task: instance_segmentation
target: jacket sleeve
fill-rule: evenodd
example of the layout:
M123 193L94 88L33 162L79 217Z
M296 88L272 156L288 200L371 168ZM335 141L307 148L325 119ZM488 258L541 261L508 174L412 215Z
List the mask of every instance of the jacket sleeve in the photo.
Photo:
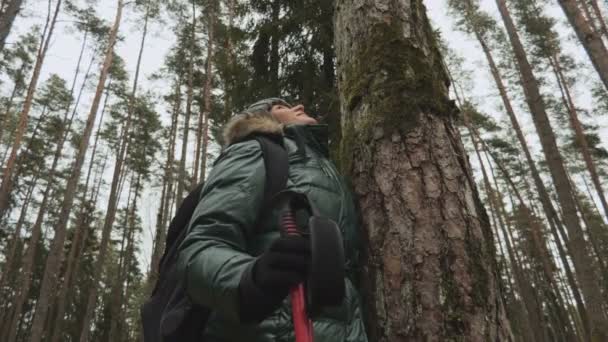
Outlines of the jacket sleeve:
M187 293L194 302L208 307L230 320L239 321L239 282L246 269L253 264L255 258L246 252L246 231L252 229L263 199L265 176L264 162L260 146L255 140L232 145L223 154L211 172L204 188L199 202L190 221L187 235L180 247L178 266L184 280Z

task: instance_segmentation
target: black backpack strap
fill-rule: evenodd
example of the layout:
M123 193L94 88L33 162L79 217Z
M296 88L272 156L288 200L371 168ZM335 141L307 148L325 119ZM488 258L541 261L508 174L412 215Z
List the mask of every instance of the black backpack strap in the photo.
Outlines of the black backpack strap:
M263 156L266 173L264 191L264 199L256 221L256 228L259 224L270 211L273 201L275 195L285 189L287 185L289 165L288 160L288 154L283 141L283 137L274 135L255 135L253 138L260 144Z

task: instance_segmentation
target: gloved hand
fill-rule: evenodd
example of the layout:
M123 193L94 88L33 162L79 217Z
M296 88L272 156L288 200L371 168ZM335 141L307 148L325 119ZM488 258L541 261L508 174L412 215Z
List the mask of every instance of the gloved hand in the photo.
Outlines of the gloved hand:
M287 295L290 288L304 281L307 277L311 259L310 241L306 237L296 236L287 236L279 238L272 243L268 250L261 255L244 273L239 284L241 316L242 322L261 321L276 309Z

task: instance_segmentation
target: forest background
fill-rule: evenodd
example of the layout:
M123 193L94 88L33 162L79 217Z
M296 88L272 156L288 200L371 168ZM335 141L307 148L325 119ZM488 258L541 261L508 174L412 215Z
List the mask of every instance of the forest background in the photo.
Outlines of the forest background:
M163 251L159 244L177 203L193 185L204 178L219 150L219 130L230 116L258 98L279 95L304 104L309 111L325 116L333 132L332 155L337 159L339 109L333 46L333 10L331 2L175 0L165 2L140 0L125 2L113 59L103 94L96 91L117 9L116 1L59 1L24 0L0 51L0 160L5 176L35 66L37 49L49 37L49 28L55 23L34 92L32 105L8 188L4 179L0 204L1 327L0 340L18 341L38 335L45 340L100 340L135 340L138 336L137 309L156 277L152 266ZM426 0L426 7L452 78L452 96L485 141L482 160L496 171L493 185L505 204L498 206L484 177L470 132L462 121L460 128L480 192L494 225L501 276L516 298L537 298L540 307L521 309L523 313L540 310L536 320L546 321L552 333L559 335L554 311L544 294L541 275L531 280L533 294L519 293L510 273L513 269L541 271L526 232L533 229L521 221L521 209L513 203L512 183L523 193L540 225L550 225L544 216L530 174L484 54L457 1ZM557 139L578 197L580 214L598 277L607 282L608 217L570 124L572 109L578 113L603 190L608 176L608 92L558 2L543 0L513 0L507 2L538 76ZM477 9L495 20L490 43L525 136L545 184L553 183L529 111L495 0L481 0ZM556 291L562 295L572 329L563 333L584 337L586 322L566 270L555 236L546 228L543 236L558 279ZM56 266L64 285L39 322L34 309L39 301L48 255L52 255L56 226L64 225L66 245L60 249L67 259ZM73 209L61 217L72 163L86 134L86 120L96 100L98 113L90 132L89 148L82 161L82 171L74 183ZM595 31L608 44L607 22L608 1L581 0L579 6ZM558 83L547 57L557 43L564 74ZM516 332L525 337L523 319L511 317ZM551 200L560 207L555 191L549 186ZM6 13L12 1L4 1L0 8ZM190 121L188 135L183 132L184 120ZM511 173L511 180L500 170L504 165ZM603 282L602 294L607 301L608 289ZM36 233L36 248L29 248Z

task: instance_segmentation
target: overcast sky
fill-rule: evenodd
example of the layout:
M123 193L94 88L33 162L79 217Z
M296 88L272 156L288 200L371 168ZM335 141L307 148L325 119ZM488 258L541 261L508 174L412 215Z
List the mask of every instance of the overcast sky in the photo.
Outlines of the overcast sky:
M454 29L453 21L447 12L446 0L425 0L434 27L439 29L451 48L465 59L464 68L472 72L471 83L465 84L468 95L487 113L500 120L504 117L500 105L500 100L489 73L481 51L477 44L465 35ZM42 71L39 84L45 81L52 72L71 82L80 47L81 35L74 32L68 17L62 13L59 19L58 27ZM168 25L151 24L151 33L147 40L144 53L142 68L143 75L141 89L161 92L166 85L161 82L152 83L146 78L161 67L164 58L174 41L174 36ZM565 45L565 50L587 66L580 71L580 81L575 93L579 105L591 109L591 102L589 84L599 79L592 68L586 55L573 36L573 32L567 23L560 8L556 5L548 10L549 14L558 19L560 34ZM120 32L125 39L117 45L117 52L125 61L130 75L134 74L142 25L135 19L142 17L132 12L131 7L126 7ZM145 194L142 207L140 211L144 224L143 249L140 259L145 266L150 255L151 241L149 230L153 228L160 189L148 189ZM8 39L9 43L14 40L18 34L27 31L34 23L43 24L46 16L46 0L26 0L26 11L15 23L14 29ZM98 14L109 21L114 18L116 7L116 0L104 0L97 3ZM524 128L537 153L539 149L533 126L525 111L518 109L518 114L524 124ZM492 14L501 24L494 0L482 0L482 8ZM608 118L605 116L595 119L595 123L600 124L605 148L608 135ZM80 117L87 116L90 96L82 101ZM105 201L101 199L99 206L105 210ZM168 113L162 113L165 123L168 119ZM0 89L6 94L9 89Z

